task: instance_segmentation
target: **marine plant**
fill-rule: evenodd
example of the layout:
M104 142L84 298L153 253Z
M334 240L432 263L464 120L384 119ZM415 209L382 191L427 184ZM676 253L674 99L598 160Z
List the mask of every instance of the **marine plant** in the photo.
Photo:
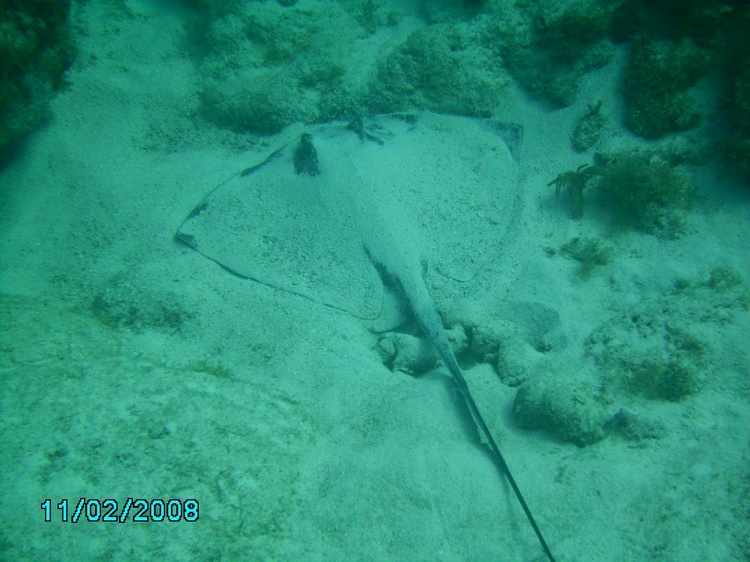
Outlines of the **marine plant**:
M629 375L626 380L626 385L633 394L640 394L648 398L676 402L697 391L698 387L698 377L697 372L693 366L686 362L678 360L659 361L653 360L646 360L640 363L633 365Z
M573 259L579 263L578 275L584 278L590 276L596 267L607 265L612 261L613 251L612 247L602 243L599 239L584 237L575 237L561 247L559 251L561 255Z
M617 0L609 30L613 42L631 41L632 55L628 65L626 85L628 125L633 131L644 136L657 137L669 132L691 126L698 112L688 83L710 73L713 87L705 93L718 94L714 100L707 99L717 111L720 126L711 132L718 135L716 147L727 168L741 181L750 184L750 69L747 64L750 54L750 6L743 0ZM655 46L656 50L651 57L646 52Z
M367 97L366 105L372 110L386 112L409 110L417 107L439 112L482 117L489 117L507 93L508 79L504 71L493 67L496 63L472 45L473 38L460 26L451 24L438 24L416 30L378 65L377 77Z
M487 36L491 48L495 47L496 37L504 37L498 51L513 75L533 96L550 101L560 106L569 106L575 101L581 80L586 73L609 62L614 52L607 36L610 14L610 9L596 2L584 2L579 7L561 10L553 3L548 4L540 3L537 7L521 11L527 19L515 27L514 33L510 33L500 30Z
M732 171L740 180L750 185L750 66L746 63L750 58L750 39L747 32L737 33L738 37L735 41L739 47L733 51L733 60L728 61L724 86L724 103L722 107L722 119L726 129L726 134L720 143L721 152ZM746 30L750 25L750 9L747 9L744 17Z
M603 202L608 200L613 203L616 220L622 224L647 233L673 239L683 233L685 226L684 211L691 208L697 198L697 187L678 167L677 163L682 162L685 156L678 151L660 153L637 149L632 149L610 154L596 154L596 165L583 164L573 171L563 172L546 185L555 187L555 195L559 196L564 188L572 217L581 220L585 206L584 191L596 179L595 185Z
M558 198L563 188L564 188L570 207L571 216L576 219L581 219L583 215L584 205L584 199L583 192L592 178L599 173L598 167L587 164L583 164L574 171L563 172L547 184L549 186L555 185L555 194Z
M636 134L649 139L659 138L667 134L690 129L701 120L691 89L705 73L709 65L708 53L694 44L690 39L685 38L679 41L638 39L632 44L630 58L622 82L622 92L626 102L625 125Z
M556 17L550 18L539 17L537 21L537 45L549 54L551 60L572 64L583 59L588 55L594 45L606 37L609 23L608 14L604 9L589 5L588 9L570 9L566 10Z
M38 1L0 3L0 150L37 127L47 117L48 105L54 94L63 84L63 75L74 59L75 48L69 26L70 0Z
M597 143L600 139L607 123L607 118L602 112L602 107L603 103L600 99L598 102L588 105L586 112L579 118L572 136L571 141L573 148L578 152L584 152L588 150Z
M696 187L679 169L668 162L665 158L654 152L632 149L600 157L605 164L597 167L601 174L601 179L598 185L601 195L612 200L616 206L617 219L622 223L644 232L670 238L678 237L684 231L685 219L683 211L691 208L697 197Z
M690 313L685 314L684 299L663 298L655 302L631 309L619 316L608 320L591 333L586 343L587 351L604 370L605 376L613 385L617 385L632 395L653 399L676 402L699 390L702 381L711 364L711 350L709 344L691 331L694 319Z

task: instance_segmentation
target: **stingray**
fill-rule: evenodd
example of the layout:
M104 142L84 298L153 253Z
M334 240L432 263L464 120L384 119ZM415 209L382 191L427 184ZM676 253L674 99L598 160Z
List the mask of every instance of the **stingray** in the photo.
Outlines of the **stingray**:
M553 556L472 396L454 354L429 288L431 274L462 283L474 279L485 264L496 260L503 241L517 221L520 196L518 163L522 134L521 126L489 120L424 113L387 115L310 126L296 138L217 186L183 221L175 237L234 274L346 312L368 322L373 331L393 329L413 317L447 367L475 423L479 435L510 484L549 560Z

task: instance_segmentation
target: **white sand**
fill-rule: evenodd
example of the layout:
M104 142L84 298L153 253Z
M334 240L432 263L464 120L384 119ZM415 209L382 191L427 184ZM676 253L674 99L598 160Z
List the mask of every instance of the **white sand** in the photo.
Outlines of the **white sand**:
M86 5L83 21L89 23L68 88L53 101L53 122L29 138L23 153L0 174L0 252L2 424L0 559L100 559L543 560L543 556L517 502L484 451L471 442L442 369L418 380L387 370L375 349L376 337L354 318L232 276L172 239L178 224L214 185L246 164L247 155L233 153L207 138L184 143L193 148L166 155L150 148L161 131L192 131L195 73L180 46L180 15L155 11L147 1L129 5L144 17L124 17L93 2ZM701 390L678 403L623 397L612 407L628 407L665 427L662 438L632 442L614 435L584 449L514 425L510 413L516 390L502 386L486 364L467 370L466 377L493 396L493 430L558 560L731 560L749 556L750 453L750 361L747 350L750 314L734 308L723 322L702 322L692 326L712 348ZM706 173L700 179L707 200L690 216L690 233L675 242L611 229L595 215L572 221L546 182L590 159L569 149L573 122L590 100L602 98L616 112L616 63L591 76L577 106L552 112L519 96L498 114L525 126L523 238L512 247L518 265L511 272L487 271L475 302L502 300L540 303L557 313L568 344L551 352L545 363L560 380L594 368L583 355L583 342L595 328L630 311L674 301L665 295L677 276L704 281L714 266L732 266L750 280L748 192ZM45 524L40 503L83 498L196 498L200 503L200 520L176 523L61 523L58 509ZM110 328L91 312L95 296L115 289L134 303L136 322L165 303L191 313L178 330ZM545 256L544 247L559 247L573 236L610 236L617 249L615 261L589 280L578 278L573 261ZM636 141L613 126L606 149ZM713 306L686 298L688 307Z

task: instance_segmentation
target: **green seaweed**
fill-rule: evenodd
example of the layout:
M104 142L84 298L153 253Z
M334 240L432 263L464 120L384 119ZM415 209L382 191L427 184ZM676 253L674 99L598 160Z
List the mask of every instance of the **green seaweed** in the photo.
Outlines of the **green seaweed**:
M607 37L610 10L592 2L586 5L556 13L557 8L544 5L528 11L526 24L510 33L500 29L494 35L506 38L499 50L510 71L526 90L536 97L551 101L560 106L569 106L575 101L581 80L586 73L605 64L611 60L613 49ZM497 40L490 36L490 42Z
M640 36L645 36L668 39L690 38L701 46L714 45L721 30L734 18L730 7L733 0L620 0L613 13L610 32L614 40L621 41Z
M614 203L616 218L620 223L644 232L668 238L675 238L681 235L685 228L684 211L692 207L697 198L697 188L673 162L682 162L683 154L663 153L633 149L610 154L597 154L597 165L581 165L574 171L563 172L547 185L554 185L556 197L565 189L572 218L582 219L585 204L584 191L594 179L602 200L609 200Z
M650 306L625 313L618 318L611 319L592 332L586 344L588 350L599 364L605 368L612 381L631 394L659 400L678 401L699 390L703 375L709 365L710 349L708 344L690 331L691 315L685 313L685 302L692 302L691 298L687 296L678 300L668 297Z
M750 67L746 64L750 56L750 11L746 1L731 0L619 0L614 9L609 34L614 42L632 41L634 54L648 45L666 45L676 56L658 59L651 64L648 56L633 57L629 64L630 86L625 93L630 96L628 103L629 125L634 132L652 137L660 136L667 131L692 127L698 113L688 83L710 70L718 95L714 100L721 123L716 149L727 167L739 180L750 184ZM638 85L646 87L638 91Z
M585 278L591 275L595 268L609 264L612 260L613 250L610 246L603 244L600 240L593 238L579 237L575 237L561 247L559 251L562 255L572 259L579 263L578 275Z
M219 379L231 379L236 378L236 373L221 360L215 359L202 359L189 363L188 368L189 369L195 372L203 373Z
M626 381L630 389L649 398L665 400L676 402L697 391L699 387L701 377L700 372L705 363L708 347L704 342L684 328L675 327L667 324L664 336L665 350L667 354L667 359L647 359L631 365L631 369Z
M722 107L722 117L727 129L727 134L719 143L722 154L730 169L739 180L750 184L750 66L746 65L750 57L750 41L746 31L736 42L741 44L734 51L734 55L738 58L729 62L725 75L724 86L724 103ZM746 10L745 23L746 29L750 28L750 10Z
M634 133L648 139L659 138L667 134L689 129L698 124L700 117L691 89L709 68L709 54L688 39L678 41L639 39L632 44L630 58L623 78L622 89L626 104L625 124Z
M176 333L182 330L186 322L193 317L178 294L168 291L153 290L135 275L119 274L109 280L91 301L91 311L98 320L112 328L141 332L152 329Z
M617 218L622 223L644 232L670 238L680 237L685 228L685 218L682 212L692 207L697 197L696 187L682 172L656 153L634 149L613 154L600 156L606 163L598 168L601 173L601 180L598 185L602 196L609 198L616 204Z
M730 292L744 284L744 280L742 276L736 269L726 266L718 266L711 271L709 279L706 283L708 287L717 292L724 293Z
M598 102L589 105L585 114L580 117L577 123L571 139L572 147L578 152L585 152L595 145L600 139L607 123L607 117L601 112L603 103L600 99Z
M69 24L70 0L34 0L36 1L1 3L0 16L0 151L40 125L48 115L48 105L55 92L64 85L63 75L74 59L75 49Z
M565 11L555 18L550 19L540 18L537 25L537 46L548 53L551 60L567 64L573 64L585 58L594 45L606 38L609 21L607 12L601 9L581 10L574 8Z
M492 67L495 63L472 47L473 38L460 26L449 24L438 24L416 30L378 65L377 78L367 96L366 104L372 111L387 112L410 110L416 107L438 112L481 117L489 117L507 93L508 79L504 72Z
M633 366L627 381L627 386L633 393L643 395L648 398L676 402L697 391L699 380L698 372L693 366L686 362L678 360L658 361L647 360Z
M598 168L587 164L580 166L574 171L563 172L547 184L549 186L555 185L555 194L558 198L564 187L570 208L571 217L580 220L583 216L585 202L583 193L589 182L593 177L599 173Z

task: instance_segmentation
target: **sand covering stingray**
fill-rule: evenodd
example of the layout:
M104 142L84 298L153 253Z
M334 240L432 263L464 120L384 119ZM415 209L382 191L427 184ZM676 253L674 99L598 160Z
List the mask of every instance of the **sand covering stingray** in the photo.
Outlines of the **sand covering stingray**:
M448 369L476 425L478 435L489 448L497 466L509 482L549 560L555 561L470 391L428 287L425 255L441 274L459 280L472 278L480 267L495 256L512 221L518 198L518 168L512 156L520 140L520 127L481 120L428 114L419 116L379 116L365 124L361 120L314 126L296 140L217 187L183 222L176 237L234 273L310 298L369 320L378 319L380 328L396 325L410 312Z
M462 281L471 278L496 252L514 216L518 197L518 167L513 157L520 147L521 129L515 125L451 116L423 114L378 116L362 121L323 124L308 128L317 158L317 173L296 173L295 156L301 145L297 139L215 188L182 224L177 235L179 239L232 272L343 310L363 319L373 320L383 312L381 329L395 326L402 318L383 305L383 284L365 248L372 254L395 253L419 265L425 258L431 270Z

